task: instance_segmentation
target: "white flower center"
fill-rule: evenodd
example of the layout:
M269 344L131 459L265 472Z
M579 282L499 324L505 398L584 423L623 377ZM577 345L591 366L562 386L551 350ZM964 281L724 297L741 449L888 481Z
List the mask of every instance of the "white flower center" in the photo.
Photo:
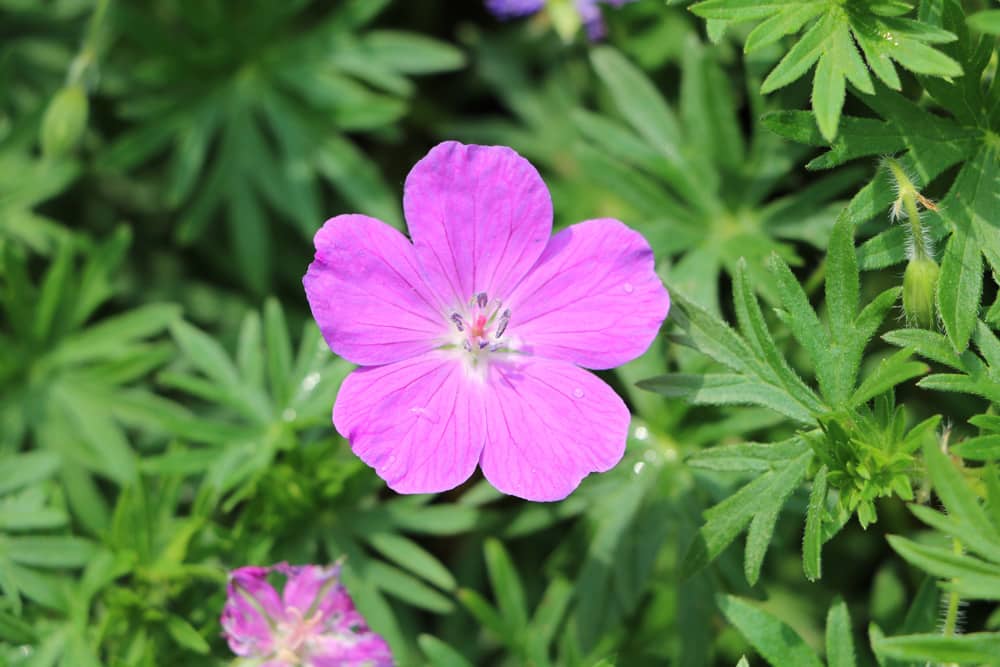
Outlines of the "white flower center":
M279 622L276 627L274 657L294 665L299 665L309 656L304 655L307 642L322 631L322 615L318 611L309 618L304 618L302 612L295 608L289 608L287 612L291 620L287 622Z

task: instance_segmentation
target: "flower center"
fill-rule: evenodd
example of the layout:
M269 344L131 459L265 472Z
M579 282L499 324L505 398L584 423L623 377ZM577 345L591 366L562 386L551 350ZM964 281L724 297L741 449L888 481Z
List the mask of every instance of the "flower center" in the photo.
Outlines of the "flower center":
M480 292L470 299L463 312L453 311L448 319L458 334L456 342L475 359L490 352L502 351L507 349L506 341L502 340L511 319L511 312L509 308L504 308L501 300L495 298L491 301L485 292Z
M274 651L274 656L293 665L299 665L301 660L305 658L303 644L322 632L322 615L318 612L309 618L304 618L302 613L296 608L289 608L288 613L291 618L290 622L277 623L276 632L276 643Z

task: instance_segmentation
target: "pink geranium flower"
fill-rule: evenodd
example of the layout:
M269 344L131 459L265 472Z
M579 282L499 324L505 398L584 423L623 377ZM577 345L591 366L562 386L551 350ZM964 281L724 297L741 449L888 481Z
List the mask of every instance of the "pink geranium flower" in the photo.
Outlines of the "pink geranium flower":
M270 567L242 567L230 573L226 602L221 619L225 637L235 655L253 660L252 664L261 667L393 667L394 663L389 647L381 637L370 630L340 582L338 566L324 567L313 565L295 566L283 563ZM267 580L274 573L284 575L286 579L281 595Z
M532 165L510 148L443 142L414 166L406 181L403 205L412 241L383 222L361 215L342 215L327 221L315 236L316 254L303 283L315 319L332 351L361 366L345 380L334 407L333 423L351 443L353 451L399 493L441 492L465 482L479 465L488 481L500 491L534 501L564 499L587 474L611 469L624 454L630 412L610 386L583 368L610 369L640 356L649 347L669 309L669 296L655 272L653 254L645 238L615 219L596 219L573 225L552 236L552 205L548 190Z

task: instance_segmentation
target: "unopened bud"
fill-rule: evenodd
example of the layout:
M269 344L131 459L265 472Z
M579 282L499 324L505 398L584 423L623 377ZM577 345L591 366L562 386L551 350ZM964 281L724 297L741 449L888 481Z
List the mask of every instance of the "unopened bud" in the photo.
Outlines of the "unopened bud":
M935 314L935 297L940 268L934 260L926 257L918 257L909 261L903 277L903 307L907 322L912 326L927 329L933 329L936 321Z
M42 120L40 139L43 156L59 156L71 152L80 139L86 127L88 114L88 101L83 85L71 85L61 89L51 100Z
M550 0L547 4L547 12L553 27L558 35L567 43L572 41L582 25L580 12L575 2L568 0Z

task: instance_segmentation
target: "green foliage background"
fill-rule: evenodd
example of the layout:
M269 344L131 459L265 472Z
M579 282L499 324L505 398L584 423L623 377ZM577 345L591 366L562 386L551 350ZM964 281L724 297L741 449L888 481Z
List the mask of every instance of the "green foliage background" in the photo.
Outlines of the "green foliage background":
M997 5L973 0L705 0L695 3L642 0L608 12L609 39L591 45L565 20L568 0L531 19L500 24L474 0L252 0L0 0L0 665L77 667L231 664L218 622L227 570L246 564L345 561L344 580L372 626L389 640L400 665L789 665L1000 664L1000 421L994 403L1000 402L1000 98ZM558 226L597 216L619 217L649 238L675 302L663 334L644 357L606 376L634 410L628 453L616 470L589 479L561 504L531 504L500 496L479 477L440 497L397 497L353 454L329 423L332 402L351 365L329 353L309 315L300 283L321 221L340 212L364 212L401 227L401 182L411 164L445 138L510 145L538 165L552 190Z

